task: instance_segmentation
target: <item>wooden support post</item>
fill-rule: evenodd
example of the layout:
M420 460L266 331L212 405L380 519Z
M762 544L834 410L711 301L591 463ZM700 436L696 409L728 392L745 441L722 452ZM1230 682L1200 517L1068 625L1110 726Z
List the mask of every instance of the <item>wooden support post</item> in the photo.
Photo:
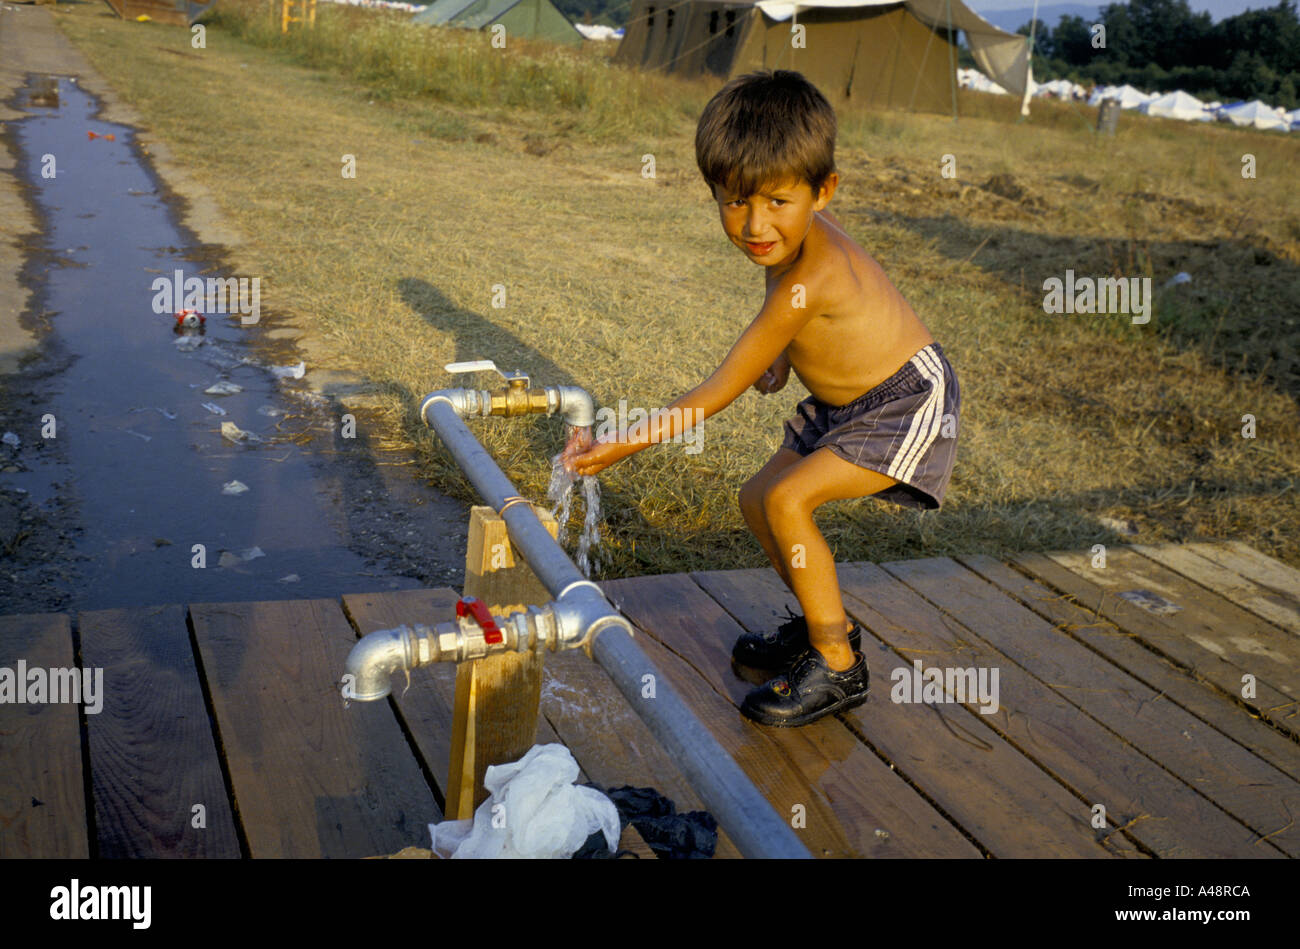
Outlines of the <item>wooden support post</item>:
M488 794L482 783L488 766L519 760L534 744L541 687L542 657L536 654L501 653L458 666L445 814L447 819L469 819ZM474 596L486 603L494 615L506 616L529 605L543 605L553 598L509 542L505 522L491 507L476 506L471 509L463 596ZM534 511L553 537L558 536L558 523L550 512L534 504Z

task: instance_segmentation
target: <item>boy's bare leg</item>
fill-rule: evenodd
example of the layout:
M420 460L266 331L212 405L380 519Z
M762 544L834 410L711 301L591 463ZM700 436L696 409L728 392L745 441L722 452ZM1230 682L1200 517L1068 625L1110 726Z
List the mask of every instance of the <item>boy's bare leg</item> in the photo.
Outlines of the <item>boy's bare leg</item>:
M776 542L769 529L763 507L763 498L769 486L781 473L802 460L803 456L788 448L781 448L768 462L743 485L739 493L739 504L746 522L764 550L776 571L785 584L794 592L786 561L780 556Z
M829 448L822 448L781 471L769 482L762 501L767 523L778 554L787 565L788 582L803 608L808 627L810 643L823 655L832 671L844 671L855 663L846 632L849 628L836 575L833 554L813 521L813 512L825 502L874 495L898 482L883 474L851 464L835 455Z

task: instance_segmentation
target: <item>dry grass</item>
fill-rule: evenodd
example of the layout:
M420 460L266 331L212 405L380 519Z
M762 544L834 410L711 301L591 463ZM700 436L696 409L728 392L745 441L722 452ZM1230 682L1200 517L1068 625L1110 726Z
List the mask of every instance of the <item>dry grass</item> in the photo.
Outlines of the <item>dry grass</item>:
M384 26L401 51L401 80L385 74L381 58L341 57L324 40L364 30L359 11L323 9L316 59L247 23L232 35L237 9L223 0L223 23L208 29L208 48L184 59L163 48L189 49L186 31L117 22L100 7L60 8L63 28L201 181L217 192L225 214L251 239L237 265L263 277L264 320L297 324L326 342L331 364L363 374L383 393L389 433L415 444L431 482L469 498L469 488L415 416L421 394L451 384L443 363L481 357L530 372L537 383L584 385L602 405L663 406L715 368L762 300L761 274L724 240L691 154L693 116L717 84L686 84L611 68L596 55L490 49L484 36ZM963 95L964 118L895 114L844 116L839 157L843 182L832 208L881 263L945 347L962 380L964 403L959 459L944 511L921 515L868 500L827 506L818 517L840 560L1084 547L1121 541L1098 517L1133 519L1144 541L1233 537L1300 564L1298 352L1300 348L1300 201L1293 188L1298 143L1278 135L1168 123L1125 114L1114 139L1093 136L1091 110L1045 102L1022 124L1008 98ZM765 398L751 392L707 424L702 454L669 445L643 452L603 474L609 576L764 564L737 511L735 491L780 443L781 423L804 393L794 380L786 392ZM1069 269L1088 275L1152 276L1157 287L1181 269L1194 283L1159 294L1151 325L1133 327L1125 317L1045 316L1041 281ZM473 422L488 449L527 496L540 497L562 436L558 419ZM1242 153L1256 155L1258 179L1240 178ZM341 178L341 155L356 154L357 180ZM957 157L957 179L940 177L942 155ZM1241 416L1257 417L1258 438L1243 440ZM644 153L656 155L657 178L640 176ZM506 286L506 306L490 305L496 284ZM426 71L438 62L461 62L460 71Z

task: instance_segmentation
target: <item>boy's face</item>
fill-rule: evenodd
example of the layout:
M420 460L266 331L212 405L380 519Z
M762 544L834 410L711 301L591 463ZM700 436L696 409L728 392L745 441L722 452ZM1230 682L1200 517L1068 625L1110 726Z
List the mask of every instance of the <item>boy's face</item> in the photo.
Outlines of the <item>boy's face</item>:
M835 189L838 177L833 173L815 195L807 180L792 180L764 185L756 194L744 196L733 193L724 185L714 185L714 194L719 206L721 222L727 236L755 263L770 267L793 261L811 227L815 214L827 205Z

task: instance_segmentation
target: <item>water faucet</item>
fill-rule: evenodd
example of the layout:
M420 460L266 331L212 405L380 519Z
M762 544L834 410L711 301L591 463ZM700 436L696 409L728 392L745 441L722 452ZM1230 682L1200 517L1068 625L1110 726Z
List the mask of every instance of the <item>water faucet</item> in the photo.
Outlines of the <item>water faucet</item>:
M460 416L514 416L528 414L561 414L568 425L575 427L590 427L595 421L594 402L584 389L574 386L550 386L530 388L530 377L522 371L507 372L498 368L491 359L447 364L444 368L455 375L488 371L499 373L505 383L503 388L494 392L470 389L449 389L432 393L426 397L421 406L421 417L428 423L427 411L432 402L440 400L449 402Z

